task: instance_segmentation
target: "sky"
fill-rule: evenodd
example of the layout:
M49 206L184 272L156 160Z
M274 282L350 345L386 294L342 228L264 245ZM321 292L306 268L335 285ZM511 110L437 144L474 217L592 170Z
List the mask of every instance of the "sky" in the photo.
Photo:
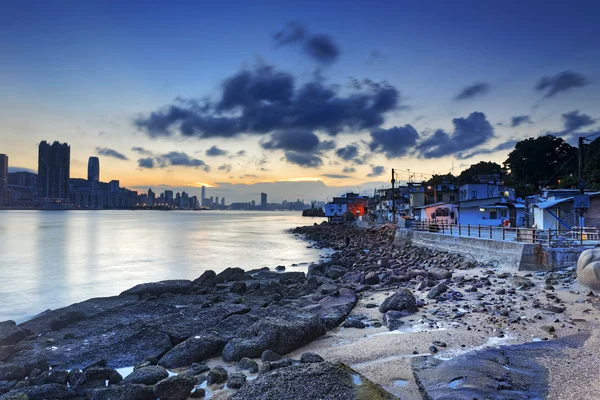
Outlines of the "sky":
M138 190L169 187L197 194L202 183L210 188L209 195L226 196L228 201L250 201L266 189L272 202L287 199L323 200L348 190L367 191L389 185L392 167L406 180L411 170L417 180L433 174L456 173L481 160L502 163L517 140L552 133L574 143L577 136L598 130L600 63L600 2L505 1L501 2L463 1L207 1L60 1L4 1L0 24L0 153L8 154L10 167L37 170L37 144L42 140L68 142L71 146L71 177L86 177L88 156L100 156L101 181L120 180L122 186Z

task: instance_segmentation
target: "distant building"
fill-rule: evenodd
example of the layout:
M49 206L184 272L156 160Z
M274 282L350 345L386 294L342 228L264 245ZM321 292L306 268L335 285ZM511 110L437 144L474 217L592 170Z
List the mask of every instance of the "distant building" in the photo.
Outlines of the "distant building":
M5 154L0 154L0 205L4 205L8 203L8 156Z
M173 199L174 201L173 195L173 191L171 190L165 190L164 194L165 196L165 200L168 206L173 206Z
M263 208L267 208L267 194L265 193L261 193L261 207Z
M254 201L253 199L251 203L253 208L254 206L255 208L256 204L255 199Z
M219 205L219 198L217 195L215 198L215 205Z
M206 206L206 188L207 187L203 186L201 188L201 204L202 206Z
M88 164L88 181L93 182L99 182L100 180L100 172L99 161L98 157L89 157Z
M9 199L8 203L12 205L32 205L33 200L37 198L37 192L38 188L37 181L37 174L25 171L8 173L8 191Z
M225 206L225 199L223 196L221 199L221 206Z
M109 189L110 193L114 193L119 192L120 188L120 181L118 180L111 180L109 183Z
M70 159L70 146L66 143L60 143L56 140L51 146L47 141L43 141L39 144L38 165L38 194L43 201L48 202L69 202Z

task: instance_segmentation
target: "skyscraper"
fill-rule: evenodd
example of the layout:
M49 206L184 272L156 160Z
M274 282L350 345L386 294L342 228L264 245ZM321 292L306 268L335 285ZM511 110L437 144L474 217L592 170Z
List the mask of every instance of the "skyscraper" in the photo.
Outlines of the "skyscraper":
M225 199L223 196L221 199L221 206L225 206Z
M89 157L88 164L88 181L93 182L99 182L100 180L100 172L99 161L98 157L92 156L94 157Z
M164 195L165 193L165 200L168 205L171 206L173 205L173 191L171 190L165 190Z
M206 188L207 187L203 186L201 188L201 204L202 206L206 206Z
M4 205L8 203L8 156L5 154L0 154L0 205Z
M51 145L45 141L39 143L38 164L38 181L39 189L38 193L39 197L46 201L53 200L68 201L69 197L70 161L70 146L66 143L60 143L56 141Z
M261 193L261 208L267 208L267 194L265 193Z

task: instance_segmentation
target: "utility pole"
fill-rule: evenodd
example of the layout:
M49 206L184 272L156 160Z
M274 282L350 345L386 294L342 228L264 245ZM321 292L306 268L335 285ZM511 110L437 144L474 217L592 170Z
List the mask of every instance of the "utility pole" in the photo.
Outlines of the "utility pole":
M391 180L392 192L392 207L393 219L393 223L396 224L397 223L396 218L396 214L395 195L395 191L394 187L395 183L395 171L392 167L392 176Z
M580 194L584 194L583 170L583 162L584 152L583 147L584 141L584 137L579 137L578 146L578 157L579 155L578 164L578 184L579 192Z

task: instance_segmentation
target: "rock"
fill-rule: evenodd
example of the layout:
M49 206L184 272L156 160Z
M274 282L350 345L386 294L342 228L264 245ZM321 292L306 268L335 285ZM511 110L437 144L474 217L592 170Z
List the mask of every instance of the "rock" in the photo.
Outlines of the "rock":
M0 346L0 362L4 361L17 352L16 347L17 346L10 345L8 346Z
M331 265L326 267L324 272L325 276L331 279L335 280L340 278L344 276L348 271L348 269L342 266L336 265Z
M434 346L446 348L447 347L447 343L439 341L433 341L433 343L432 343Z
M363 329L365 328L365 324L360 320L356 318L349 317L344 323L343 326L345 328L354 328Z
M386 298L379 308L380 313L385 313L390 310L403 312L405 315L409 315L413 313L418 311L415 298L411 291L405 288L401 288L394 294L390 297Z
M102 367L91 367L83 370L83 373L80 379L76 382L75 389L82 387L89 388L94 388L105 387L107 380L109 384L116 384L120 383L123 379L121 375L115 369Z
M392 395L343 364L335 364L327 362L300 364L280 369L261 375L257 379L247 382L237 393L232 396L232 400L258 400L281 399L308 400L320 399L339 400L353 400L364 399L374 400L395 399Z
M427 295L428 300L429 299L436 299L442 294L448 290L448 285L444 282L440 282L431 289Z
M228 374L226 370L224 368L220 367L215 367L208 372L207 379L207 384L210 385L215 384L222 383L226 382L228 378Z
M0 381L10 381L14 380L18 381L23 379L28 376L27 371L22 366L8 363L0 362Z
M29 400L29 398L26 394L22 393L9 393L6 395L1 397L2 399L3 400Z
M210 370L210 368L204 364L195 363L194 362L186 372L187 375L196 376L201 374Z
M397 330L404 325L404 321L400 319L405 316L405 313L397 311L392 311L385 312L383 319L384 325L391 331Z
M214 287L216 283L215 281L216 275L215 271L210 270L206 270L200 277L193 281L193 282L194 287Z
M143 384L126 383L116 386L112 386L105 388L91 390L89 396L90 400L155 400L156 398L151 387Z
M428 276L433 279L435 280L439 280L450 279L452 276L452 272L446 269L442 268L434 267L435 268L431 268L428 272Z
M546 307L545 310L554 313L563 313L565 309L563 307L552 305L550 305Z
M0 322L0 346L7 346L16 344L25 338L27 334L24 330L17 326L15 322L11 320Z
M506 294L506 290L504 289L497 289L495 292L495 294L500 295L504 295Z
M243 280L247 279L246 273L243 269L239 268L226 268L225 270L216 275L215 280L216 283L220 283L232 281Z
M141 295L148 294L156 296L160 296L167 293L178 294L184 294L189 292L192 287L192 282L188 280L167 280L163 281L139 284L121 293L120 296L127 295Z
M514 276L508 280L511 285L519 290L527 290L533 287L535 287L535 284L528 279L524 277L518 276Z
M63 314L52 320L49 325L52 330L59 330L68 326L75 322L85 319L85 314L81 311L69 311Z
M167 370L160 366L148 366L135 370L130 374L123 379L122 384L136 384L153 385L162 380L168 378L169 375Z
M600 247L583 251L580 255L577 264L577 278L580 284L596 292L600 291Z
M315 353L308 352L301 354L300 361L302 363L314 363L323 362L324 360L321 356Z
M197 388L191 393L190 398L203 398L206 396L206 392L205 389L201 388Z
M543 330L549 333L551 333L555 332L555 330L554 326L550 325L544 325L540 327Z
M83 375L83 372L76 368L69 370L67 377L67 381L71 387L75 386L78 381L80 380Z
M168 368L178 368L188 366L195 362L200 362L208 359L220 353L225 345L226 341L222 338L213 334L199 335L193 336L169 350L159 361L159 365Z
M379 276L374 272L370 272L365 276L364 283L366 285L376 285L380 283Z
M241 281L237 281L233 283L230 288L230 292L238 294L242 294L246 292L247 290L247 286L245 282Z
M292 359L290 358L285 358L278 361L276 361L270 362L270 369L271 371L276 369L283 368L298 364L301 363L297 360Z
M272 361L278 361L282 359L281 355L280 355L275 352L271 350L264 350L260 357L263 362L267 361L271 362Z
M25 395L30 400L46 400L50 399L54 400L65 399L70 399L76 396L75 392L65 386L57 384L46 384L39 386L30 386L13 390L7 394L0 397L3 400L10 398L14 395Z
M246 370L250 372L250 373L254 373L258 372L259 368L257 363L253 360L249 358L243 358L237 363L237 367L242 370Z
M162 380L155 385L153 389L154 395L162 400L186 400L190 395L196 383L195 378L183 376L177 375L179 376L173 376Z
M242 387L246 381L246 377L244 374L240 373L234 373L230 375L229 376L227 380L227 386L232 389L238 389Z
M285 266L281 265L279 265L275 268L277 272L278 271L284 271L286 270Z

